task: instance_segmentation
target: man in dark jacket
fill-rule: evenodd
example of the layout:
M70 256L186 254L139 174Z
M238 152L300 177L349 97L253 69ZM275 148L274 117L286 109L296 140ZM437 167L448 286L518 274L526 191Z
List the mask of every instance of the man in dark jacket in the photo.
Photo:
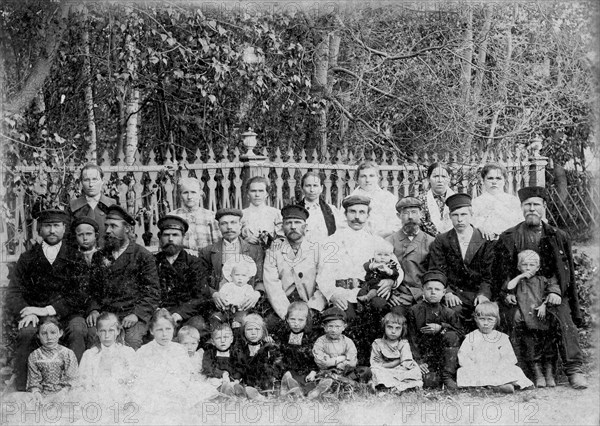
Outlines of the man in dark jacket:
M143 247L132 241L133 227L136 221L124 209L117 205L113 205L107 210L105 223L106 227L105 244L102 250L104 257L102 264L95 268L91 275L92 290L92 299L88 309L87 324L96 327L96 321L100 311L106 311L114 313L119 317L125 330L125 342L134 349L138 349L141 345L143 336L147 333L147 324L154 311L158 306L160 292L159 281L154 256Z
M21 255L11 275L5 302L6 310L11 317L19 317L15 359L16 389L24 392L26 386L28 356L37 346L36 336L38 325L45 316L57 316L65 330L65 344L73 350L79 361L86 347L87 326L83 317L86 298L84 277L85 263L83 256L62 240L69 220L68 214L61 210L44 210L38 217L39 234L43 241Z
M184 322L197 328L201 334L206 333L205 323L201 315L203 310L208 308L207 290L202 289L202 278L205 274L199 258L188 253L183 247L184 238L189 226L186 220L174 215L167 215L160 219L157 224L160 231L158 235L162 250L155 255L160 284L161 293L159 306L168 309L176 323Z
M442 271L447 277L448 286L444 299L446 305L459 313L464 322L466 329L475 329L471 317L475 306L480 302L489 301L492 297L492 284L491 267L493 260L493 242L485 239L479 230L471 225L472 214L471 197L467 194L455 194L447 198L446 203L449 208L453 229L436 237L430 248L430 256L429 269Z
M519 275L518 266L518 253L527 249L535 250L539 255L541 262L539 274L549 279L554 277L558 282L561 294L549 293L547 301L548 311L556 321L559 336L558 344L566 375L574 388L581 389L588 387L582 368L583 358L576 326L582 326L583 320L580 309L570 241L566 233L545 223L542 219L545 216L547 193L544 187L526 187L517 191L525 220L516 226L507 230L501 234L495 248L494 265L495 288L501 292L509 280ZM502 292L501 301L510 303Z

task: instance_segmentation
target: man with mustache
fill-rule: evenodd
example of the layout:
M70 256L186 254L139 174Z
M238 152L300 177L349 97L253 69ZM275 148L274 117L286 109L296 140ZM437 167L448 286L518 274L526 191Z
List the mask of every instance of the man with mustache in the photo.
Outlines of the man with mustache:
M444 233L437 235L430 247L430 254L429 269L443 272L447 278L447 288L444 298L444 303L459 314L468 332L475 327L471 317L475 306L481 302L490 300L492 296L492 284L491 267L493 260L493 242L485 239L481 231L471 225L472 215L471 198L468 194L461 193L452 195L445 200L449 210L453 229Z
M404 273L404 277L398 289L397 293L390 296L389 304L394 306L393 311L406 316L410 307L420 301L423 295L421 278L428 268L430 246L435 238L420 229L422 214L422 203L417 197L404 197L395 204L397 214L402 224L402 228L385 239L394 246L394 252Z
M225 208L217 211L215 217L218 223L222 238L200 251L200 259L204 273L202 279L202 287L206 289L217 309L221 311L227 308L219 292L220 287L224 281L222 269L224 263L231 259L242 259L241 255L248 255L254 260L257 270L256 276L249 280L249 284L253 286L256 291L253 295L246 298L240 307L240 310L248 310L255 307L264 294L264 288L262 275L264 254L261 246L248 243L241 238L241 219L243 215L242 211L238 209Z
M518 275L518 253L527 249L534 250L539 254L541 262L539 274L548 279L556 279L560 287L560 294L550 293L547 297L548 312L551 318L551 325L555 328L558 335L558 346L565 372L572 387L578 389L587 388L587 382L582 370L583 362L583 355L580 347L577 326L583 326L583 319L579 304L577 285L570 241L566 233L547 224L541 219L545 216L547 193L544 187L525 187L518 191L523 215L525 220L516 226L508 229L500 235L495 251L494 275L496 288L503 291L501 298L508 306L517 302L509 292L505 291L507 282ZM515 330L509 330L509 335Z
M166 215L157 222L159 230L158 236L161 249L155 256L161 291L159 306L168 310L171 314L174 321L178 324L182 322L197 328L201 334L201 339L209 334L204 320L201 315L201 311L208 306L207 291L203 291L201 278L204 274L200 259L184 250L184 239L189 226L186 220L178 216L172 215Z
M119 318L125 330L125 343L136 350L141 346L143 337L147 332L147 324L158 305L160 292L159 281L154 256L143 247L134 242L134 233L135 219L121 207L117 205L112 205L107 209L105 224L105 243L102 250L103 260L93 268L91 275L91 300L88 308L87 325L95 328L98 315L103 311L115 313Z
M16 390L25 391L27 379L27 362L29 354L38 347L37 334L38 326L46 316L57 316L65 329L64 341L66 346L73 350L79 361L86 348L85 340L88 332L82 307L85 302L85 259L73 247L63 241L69 218L68 214L61 210L46 210L41 212L37 218L39 234L42 238L42 243L35 245L21 255L11 273L5 301L5 309L8 318L18 318L15 360Z
M290 303L296 301L305 301L310 308L319 312L323 310L326 302L322 294L316 287L316 275L318 267L318 246L314 243L309 242L305 237L309 212L303 207L299 205L290 205L281 209L283 221L282 228L286 238L282 240L276 240L266 252L265 256L263 276L266 293L273 311L271 315L267 315L267 324L270 330L278 323L278 319L284 320Z

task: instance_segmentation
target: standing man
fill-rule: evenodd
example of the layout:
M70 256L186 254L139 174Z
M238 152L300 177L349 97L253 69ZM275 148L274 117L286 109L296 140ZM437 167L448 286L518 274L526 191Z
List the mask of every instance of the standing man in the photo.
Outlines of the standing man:
M80 178L82 189L82 195L75 199L71 200L67 207L67 211L72 222L75 218L88 217L94 220L98 225L99 229L98 233L100 238L99 242L102 244L102 240L105 232L105 220L108 207L117 203L117 201L102 194L104 172L100 167L91 163L87 163L81 168Z
M312 171L303 175L301 179L301 188L303 195L302 200L297 205L304 207L308 211L309 215L306 221L306 230L305 239L314 243L321 242L329 236L336 232L337 229L343 227L345 221L338 209L334 206L325 202L321 197L323 190L323 184L319 173Z
M74 248L63 241L69 218L68 214L61 210L44 210L38 216L38 231L43 241L22 254L11 274L5 302L6 312L12 317L18 318L18 329L15 358L16 390L25 391L27 379L27 363L29 354L37 347L37 330L44 317L55 316L60 320L65 330L64 340L69 348L73 350L79 361L86 348L87 327L83 317L85 300L85 260Z
M404 197L396 203L397 214L402 224L402 228L385 239L394 246L394 252L404 273L404 277L398 289L399 294L390 296L390 304L394 306L393 311L406 316L410 307L420 301L423 295L422 282L422 276L428 269L430 245L434 242L434 238L420 229L420 225L422 217L422 203L417 197Z
M187 221L190 229L185 233L183 244L190 254L198 255L200 249L212 244L221 238L217 221L215 219L215 213L200 206L200 201L202 197L202 193L200 187L200 182L194 178L180 178L178 182L178 186L182 207L172 211L169 215L179 216Z
M579 305L577 286L574 273L574 266L570 240L565 232L553 227L542 221L545 214L548 195L544 187L525 187L518 191L523 215L525 220L516 226L508 229L501 234L496 245L494 271L496 288L500 289L511 279L518 275L518 252L529 249L539 253L541 263L539 273L548 279L555 278L560 286L560 294L550 293L547 298L548 311L556 321L556 326L559 336L558 345L566 375L572 387L578 389L587 388L587 381L583 373L583 355L580 347L577 327L583 325L583 319ZM505 303L510 304L517 302L505 299Z
M305 208L299 205L290 205L281 209L283 221L282 228L286 239L275 241L265 254L263 278L267 297L274 312L280 320L284 320L291 302L303 300L310 308L320 312L324 309L326 302L324 297L316 287L316 277L318 266L318 248L305 239L305 235L309 213ZM270 327L278 322L276 318L268 318L267 322Z
M256 264L257 272L256 276L249 281L256 291L250 296L246 297L239 309L245 311L255 307L264 294L264 288L262 275L264 254L260 245L249 244L241 238L241 225L242 211L238 209L228 209L219 209L215 217L218 223L220 231L223 237L211 245L206 247L200 251L200 258L204 272L202 285L208 292L217 309L224 311L226 307L219 290L223 281L223 265L231 258L243 259L241 255L246 255L252 258Z
M176 323L187 322L187 324L196 327L202 333L206 329L204 320L201 315L202 309L207 307L208 300L206 290L203 291L201 277L205 275L199 258L188 253L183 249L183 241L188 228L188 223L178 216L168 215L160 219L157 224L159 231L158 236L161 249L155 256L161 291L159 306L168 309Z
M137 350L142 345L142 339L147 331L147 325L154 310L158 307L160 291L159 282L154 256L143 247L135 242L133 231L136 220L121 207L115 204L107 209L105 225L106 225L105 242L102 252L104 258L100 265L96 265L91 274L93 296L88 311L87 322L88 326L95 327L97 318L102 310L114 313L118 316L125 330L125 343Z
M453 229L437 236L430 247L430 256L429 269L442 271L447 277L447 289L444 299L445 304L459 314L464 324L470 324L474 327L471 317L475 306L481 302L490 300L492 296L492 284L491 267L493 260L493 242L485 239L480 231L471 225L472 214L471 197L467 194L453 194L445 201L449 209Z

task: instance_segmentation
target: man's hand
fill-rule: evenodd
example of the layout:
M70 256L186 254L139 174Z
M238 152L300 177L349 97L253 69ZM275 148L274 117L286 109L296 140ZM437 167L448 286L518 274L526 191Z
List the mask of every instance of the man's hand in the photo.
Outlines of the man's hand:
M35 307L31 307L30 306L23 308L20 312L21 318L23 318L30 315L34 315L38 317L48 316L49 314L47 309L45 308Z
M315 380L317 374L316 371L312 371L305 377L305 381L307 382L311 382Z
M384 279L382 280L381 280L378 286L377 295L382 298L386 299L390 296L392 288L394 284L394 280L390 279Z
M86 324L90 327L95 327L96 325L97 319L99 315L99 313L97 310L94 310L87 316L86 320Z
M505 297L505 303L509 305L516 305L517 303L516 295L512 294L507 294Z
M480 303L485 302L489 302L490 300L486 296L482 295L478 295L474 300L474 306L476 306Z
M260 292L256 291L254 291L251 295L246 297L242 302L242 303L239 308L241 311L245 311L250 309L254 307L257 303L261 296Z
M541 304L541 305L534 309L535 310L537 311L537 316L540 320L544 320L546 316L546 304L545 302Z
M389 299L388 302L389 305L393 307L395 306L399 306L401 304L401 300L400 296L392 294Z
M251 230L246 227L243 227L241 231L241 235L243 239L247 242L251 244L259 244L259 236L254 234Z
M442 327L440 324L432 323L427 323L426 326L422 327L420 331L425 334L435 334L439 333L442 329Z
M560 305L562 302L562 298L558 295L554 293L550 293L547 298L547 303L551 305Z
M348 302L344 297L344 296L339 294L335 294L331 296L330 301L333 305L344 311L348 308Z
M23 328L28 326L30 323L34 328L39 322L39 318L35 315L28 315L20 320L18 324L18 328L19 330Z
M131 315L127 315L123 320L122 324L124 328L129 328L133 326L139 321L138 317L134 314L129 314Z
M455 295L452 293L446 293L444 297L447 306L451 308L458 305L462 305L462 302L459 297Z
M217 309L221 311L225 310L227 305L226 305L225 301L220 293L218 291L213 293L212 297L214 302Z
M426 363L422 363L418 365L422 373L423 374L427 374L429 373L428 364Z

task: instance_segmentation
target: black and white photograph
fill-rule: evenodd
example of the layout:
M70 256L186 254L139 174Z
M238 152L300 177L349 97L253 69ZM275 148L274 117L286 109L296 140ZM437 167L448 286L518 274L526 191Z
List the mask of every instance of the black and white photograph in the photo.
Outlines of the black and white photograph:
M596 0L289 0L2 0L0 12L0 425L351 425L597 425L600 421L599 342L600 224L600 2Z

